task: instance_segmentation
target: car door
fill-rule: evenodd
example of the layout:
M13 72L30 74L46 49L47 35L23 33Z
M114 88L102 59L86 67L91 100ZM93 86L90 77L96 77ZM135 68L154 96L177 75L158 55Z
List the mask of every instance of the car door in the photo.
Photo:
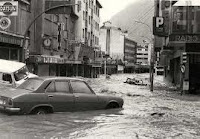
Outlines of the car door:
M73 111L74 105L74 96L72 92L70 90L69 86L69 82L65 80L56 80L52 82L51 82L49 86L47 87L46 91L46 95L47 95L49 100L49 104L52 105L55 112L56 112Z
M85 82L81 81L70 81L71 86L75 97L75 109L78 110L87 110L98 109L99 107L99 101L98 97L88 86Z

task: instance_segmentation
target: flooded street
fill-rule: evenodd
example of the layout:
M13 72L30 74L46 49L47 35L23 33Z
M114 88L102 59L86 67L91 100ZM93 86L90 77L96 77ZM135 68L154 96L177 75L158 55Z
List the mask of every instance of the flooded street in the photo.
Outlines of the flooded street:
M181 95L172 88L170 89L166 87L162 82L162 77L156 77L154 92L150 92L148 86L141 86L131 85L123 83L127 77L132 77L136 75L126 74L122 75L112 75L111 78L106 80L104 76L94 79L85 79L98 94L108 94L120 96L124 99L124 104L123 109L119 109L95 111L58 113L37 116L35 115L9 116L5 114L0 114L0 138L3 139L13 139L11 138L20 139L70 139L82 138L97 139L111 138L139 139L157 139L166 138L173 139L177 138L184 139L196 139L200 138L200 97L191 95ZM146 74L141 75L137 75L145 80L149 76Z

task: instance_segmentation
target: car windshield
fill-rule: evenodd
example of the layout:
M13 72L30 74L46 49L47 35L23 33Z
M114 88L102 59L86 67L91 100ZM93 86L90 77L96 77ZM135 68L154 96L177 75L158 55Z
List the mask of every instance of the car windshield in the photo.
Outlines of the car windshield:
M23 67L14 73L14 77L16 81L18 81L25 78L25 76L26 78L28 74L28 70L26 66Z
M30 78L28 79L23 83L19 86L18 87L18 88L23 89L34 91L38 89L43 82L43 80L41 79Z

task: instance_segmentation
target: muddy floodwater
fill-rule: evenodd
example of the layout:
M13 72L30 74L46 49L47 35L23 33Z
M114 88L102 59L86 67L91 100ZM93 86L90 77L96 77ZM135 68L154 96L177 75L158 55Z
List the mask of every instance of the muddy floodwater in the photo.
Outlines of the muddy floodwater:
M167 87L162 81L162 77L156 77L154 92L150 92L148 86L141 86L131 85L124 83L127 77L139 77L148 82L148 74L143 74L139 75L133 74L122 74L118 75L112 75L110 79L106 79L102 76L96 79L85 79L98 94L108 94L122 97L124 100L124 105L122 109L94 111L57 113L45 115L32 115L10 116L0 113L0 139L78 139L121 139L187 139L200 139L200 96L196 95L191 95L185 94L181 96L173 87Z

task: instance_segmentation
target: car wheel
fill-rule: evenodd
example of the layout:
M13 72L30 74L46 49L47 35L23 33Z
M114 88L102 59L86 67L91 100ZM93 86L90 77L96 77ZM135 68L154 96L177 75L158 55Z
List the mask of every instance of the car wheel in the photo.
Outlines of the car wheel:
M47 110L40 108L37 109L32 113L38 115L43 115L48 113Z
M119 104L115 102L112 102L108 104L106 108L107 109L119 108Z

